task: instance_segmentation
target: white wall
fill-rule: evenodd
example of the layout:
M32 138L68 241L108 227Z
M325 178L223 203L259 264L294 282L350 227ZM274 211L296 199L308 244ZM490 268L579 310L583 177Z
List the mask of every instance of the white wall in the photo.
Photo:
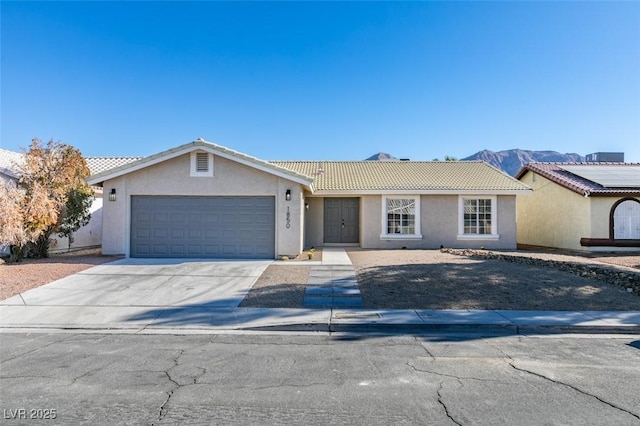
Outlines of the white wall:
M101 190L96 190L94 200L90 208L91 218L88 224L76 231L73 236L74 241L71 246L71 249L76 249L98 247L102 244L102 215L103 199ZM59 237L56 233L52 237L52 243L50 247L50 252L54 253L67 251L69 249L68 238L64 237Z

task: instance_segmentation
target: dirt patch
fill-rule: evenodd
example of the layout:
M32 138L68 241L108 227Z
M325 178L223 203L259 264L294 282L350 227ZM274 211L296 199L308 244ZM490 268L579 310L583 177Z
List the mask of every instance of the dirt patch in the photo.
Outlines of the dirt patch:
M113 261L121 257L107 256L101 255L99 250L82 251L66 254L59 254L43 259L25 259L17 263L5 263L0 266L0 301L26 291L32 288L38 287L56 280L100 264Z
M267 267L240 304L240 307L288 308L299 308L303 307L304 291L308 278L310 266L286 264L288 265L271 264Z
M623 288L601 281L579 277L573 274L555 269L516 264L498 260L479 260L443 253L438 250L348 250L355 269L365 308L374 309L465 309L532 310L640 310L640 297L626 292Z

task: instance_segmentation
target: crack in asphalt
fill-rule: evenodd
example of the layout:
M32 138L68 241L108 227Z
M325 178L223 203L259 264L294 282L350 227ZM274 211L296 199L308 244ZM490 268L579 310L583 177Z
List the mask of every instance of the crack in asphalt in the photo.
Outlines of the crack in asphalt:
M314 382L315 383L301 384L282 384L269 386L257 387L246 386L234 387L234 389L244 389L259 390L278 389L287 388L285 387L294 388L305 388L317 386L325 386L329 385L328 383Z
M413 365L409 362L404 363L413 369L414 371L431 374L438 376L443 377L454 379L459 381L464 380L472 380L482 382L497 383L508 384L511 382L500 381L502 380L484 379L475 377L459 376L422 369L417 367Z
M438 399L438 403L443 407L445 414L451 421L457 425L462 426L462 423L459 422L454 419L449 411L449 410L442 397L441 391L442 391L444 383L442 382L441 382L438 389L437 393Z
M170 376L170 371L178 366L180 357L184 354L185 350L181 348L179 353L173 360L173 366L164 371L165 374L170 382L171 382L175 385L172 389L167 392L167 397L160 407L159 416L157 420L160 423L166 415L167 411L166 406L169 402L175 391L182 386ZM153 422L152 425L156 425Z
M0 376L0 380L5 380L18 379L22 380L27 379L42 379L62 381L69 382L70 386L76 380L72 378L66 378L49 376L39 375L21 375L19 376Z
M425 345L423 342L418 342L419 344L429 356L431 359L435 360L436 358L429 350ZM414 338L416 339L417 342L418 340L418 338Z
M4 359L1 361L4 363L33 353L41 350L55 344L62 342L71 338L70 336L66 336L62 338L33 349L10 358Z
M106 365L106 366L89 370L79 376L73 378L70 384L70 385L74 385L76 382L77 381L84 377L101 370L110 365L112 364L110 364Z
M610 407L628 414L639 420L640 420L640 416L621 407L604 400L596 395L587 392L582 390L577 387L570 384L555 380L542 374L538 373L522 368L515 366L513 362L511 361L507 363L514 369L518 371L530 374L548 381L552 383L564 386L574 390L575 391L586 396L589 396Z
M207 373L207 369L203 367L194 367L202 371L194 377L192 383L181 384L172 377L170 372L180 365L180 358L188 351L203 347L214 342L216 339L217 335L213 335L208 341L190 348L188 349L181 349L177 356L173 360L173 365L167 369L163 371L170 382L174 384L173 388L167 392L167 397L160 407L159 416L156 422L161 422L167 413L167 405L176 391L182 387L196 384L198 379ZM155 421L152 426L156 425Z

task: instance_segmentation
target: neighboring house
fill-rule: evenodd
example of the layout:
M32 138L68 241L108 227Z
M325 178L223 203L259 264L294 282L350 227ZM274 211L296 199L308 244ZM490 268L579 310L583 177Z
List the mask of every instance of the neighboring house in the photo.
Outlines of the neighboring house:
M95 194L93 203L90 208L91 218L88 224L74 233L71 248L74 249L98 247L101 245L102 233L102 188L98 187L94 187ZM19 175L17 166L23 162L23 154L21 153L0 149L0 178L6 181L18 181ZM140 158L124 157L91 157L85 159L92 174L98 173L111 168L120 166L127 163L138 160ZM69 243L68 238L59 236L54 233L50 247L50 252L52 253L65 251L69 249ZM9 254L8 247L0 247L0 255Z
M269 162L199 139L193 142L90 176L88 183L103 187L106 199L103 208L102 250L106 254L122 254L132 257L178 257L273 258L283 255L298 255L304 248L332 245L351 245L366 248L398 248L481 247L496 249L514 249L516 245L516 195L530 193L526 185L483 162L341 161L291 161Z
M12 181L17 182L18 178L16 171L17 166L22 162L22 154L16 152L5 150L0 148L0 178L6 182Z
M0 179L3 183L16 182L18 181L18 176L16 172L16 166L22 161L22 154L6 150L0 148ZM10 246L0 244L0 256L8 256L10 253Z
M516 178L533 189L531 197L518 197L517 210L517 232L518 244L588 251L640 251L640 164L618 163L528 163L516 174Z

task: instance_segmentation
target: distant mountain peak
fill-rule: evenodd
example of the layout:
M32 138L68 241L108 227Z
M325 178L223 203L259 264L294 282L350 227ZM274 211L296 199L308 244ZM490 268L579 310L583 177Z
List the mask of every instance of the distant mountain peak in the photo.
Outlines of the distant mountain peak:
M373 155L366 159L364 160L367 161L382 161L397 160L397 158L387 153L381 152L378 153Z
M575 153L567 153L563 154L558 152L549 150L541 151L536 151L517 149L504 150L496 152L484 149L462 160L481 160L488 163L512 176L514 176L520 169L524 165L531 162L581 162L585 161L585 157Z

